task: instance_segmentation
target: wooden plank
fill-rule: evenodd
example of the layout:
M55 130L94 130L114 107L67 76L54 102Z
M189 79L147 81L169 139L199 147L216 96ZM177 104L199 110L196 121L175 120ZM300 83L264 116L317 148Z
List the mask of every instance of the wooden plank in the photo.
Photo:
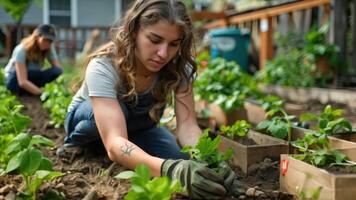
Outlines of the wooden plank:
M229 19L229 23L232 24L236 24L244 21L248 21L260 19L265 16L276 16L282 14L300 10L308 9L322 5L326 4L330 4L330 0L303 0L305 1L301 1L280 6L272 8L268 8L253 12L239 15L231 16Z
M265 16L267 17L261 19L260 24L260 28L261 32L260 33L260 59L259 57L260 69L262 69L265 65L267 60L272 59L273 57L274 52L273 51L273 32L272 21L272 17L269 17Z
M293 3L292 3L278 7L262 9L258 11L241 14L234 15L227 18L227 21L222 19L209 23L204 26L204 28L209 29L220 27L224 27L224 24L228 23L229 24L238 24L247 21L251 21L258 20L266 16L275 16L300 10L313 8L324 4L328 5L330 4L330 0L303 0L305 1L301 1Z
M193 12L191 15L191 17L193 21L202 20L216 19L221 18L225 18L226 16L225 12L213 12L205 11L201 11L199 12Z
M246 145L233 140L227 138L223 136L220 144L219 149L222 152L226 152L229 147L233 148L234 153L231 161L233 166L239 166L244 173L248 172L248 167L255 163L262 162L266 157L274 159L279 158L280 155L288 151L288 144L286 141L278 139L268 135L262 134L258 132L250 130L247 135L247 137L255 141L256 145Z
M228 25L228 20L222 19L218 19L220 20L216 20L212 22L208 23L203 26L204 29L211 29L218 28L227 27Z

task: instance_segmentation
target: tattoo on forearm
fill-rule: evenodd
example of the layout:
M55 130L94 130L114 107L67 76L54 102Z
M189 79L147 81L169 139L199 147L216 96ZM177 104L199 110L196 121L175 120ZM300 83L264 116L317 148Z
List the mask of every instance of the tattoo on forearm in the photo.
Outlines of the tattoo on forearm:
M126 145L121 147L122 155L122 156L127 155L127 156L131 156L131 152L135 149L133 145L131 143L131 145L127 143L124 144Z

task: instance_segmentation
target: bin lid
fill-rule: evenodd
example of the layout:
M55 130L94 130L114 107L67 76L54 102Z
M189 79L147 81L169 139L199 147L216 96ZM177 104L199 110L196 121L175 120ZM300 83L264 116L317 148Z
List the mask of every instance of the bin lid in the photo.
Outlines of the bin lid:
M241 35L241 33L240 29L234 28L220 28L218 29L214 29L209 32L210 35L213 36L219 36L236 35Z

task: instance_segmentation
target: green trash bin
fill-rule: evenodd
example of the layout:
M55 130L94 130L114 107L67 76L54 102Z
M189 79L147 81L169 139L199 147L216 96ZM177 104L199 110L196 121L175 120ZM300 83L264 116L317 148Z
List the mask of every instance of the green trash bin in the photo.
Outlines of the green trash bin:
M210 49L211 57L214 58L221 57L229 61L235 61L246 73L248 70L248 50L250 42L250 32L236 28L225 28L221 29L214 29L209 32L209 35L211 39L211 51Z

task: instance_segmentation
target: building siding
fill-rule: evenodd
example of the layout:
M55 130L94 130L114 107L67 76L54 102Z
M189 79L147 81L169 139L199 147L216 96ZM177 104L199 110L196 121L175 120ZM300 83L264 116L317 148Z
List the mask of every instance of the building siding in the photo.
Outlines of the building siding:
M111 25L114 21L116 17L115 14L115 10L114 6L115 6L114 0L78 0L78 27L83 26L97 26L102 27L111 26Z

